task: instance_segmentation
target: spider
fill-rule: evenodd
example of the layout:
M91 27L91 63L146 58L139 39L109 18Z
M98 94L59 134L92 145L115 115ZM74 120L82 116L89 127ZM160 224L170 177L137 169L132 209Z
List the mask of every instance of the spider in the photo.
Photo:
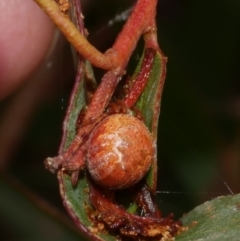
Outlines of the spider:
M94 180L99 184L108 188L119 189L125 188L133 185L139 181L147 172L151 165L152 157L154 154L153 140L151 135L145 126L142 120L137 117L141 116L134 106L145 86L149 77L156 50L150 48L145 50L145 54L140 71L132 83L125 97L121 100L109 102L116 87L116 79L120 79L118 71L110 71L106 73L94 94L90 103L83 117L75 138L67 150L63 153L56 157L50 157L45 160L45 164L46 168L53 172L60 169L71 173L72 184L75 185L78 180L79 172L85 169L89 171ZM130 116L132 112L136 112L136 117ZM111 94L106 94L107 88L110 89ZM104 164L105 160L109 161ZM120 182L119 186L116 182ZM125 185L122 181L125 180ZM131 174L134 174L133 178Z
M108 72L103 78L102 81L96 90L87 109L80 114L80 121L76 137L65 152L58 156L53 158L47 158L44 163L48 169L53 172L59 169L71 173L71 179L73 186L78 182L79 171L87 170L90 175L87 175L89 190L89 200L94 209L90 215L94 223L99 223L111 231L116 232L125 240L125 236L136 240L160 240L164 239L172 240L172 238L181 228L181 223L173 220L171 215L165 218L161 218L161 213L157 208L152 190L141 180L150 167L156 149L154 146L155 142L144 124L143 119L134 106L138 98L144 89L149 77L156 50L150 48L145 50L145 53L140 72L129 85L125 98L109 101L112 95L116 87L114 80L119 79L118 73L113 71ZM129 187L136 203L143 216L127 212L123 207L117 203L115 190ZM135 112L135 116L130 115ZM110 89L109 93L106 89Z

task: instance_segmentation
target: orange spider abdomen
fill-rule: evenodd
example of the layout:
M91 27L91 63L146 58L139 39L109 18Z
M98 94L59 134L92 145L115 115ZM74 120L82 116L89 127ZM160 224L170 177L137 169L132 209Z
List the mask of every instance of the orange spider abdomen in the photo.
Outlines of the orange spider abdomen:
M94 130L91 134L88 141L87 164L89 172L96 183L106 188L119 189L130 187L140 181L150 168L154 151L153 146L153 140L151 134L145 126L144 123L135 117L125 114L115 114L105 118Z

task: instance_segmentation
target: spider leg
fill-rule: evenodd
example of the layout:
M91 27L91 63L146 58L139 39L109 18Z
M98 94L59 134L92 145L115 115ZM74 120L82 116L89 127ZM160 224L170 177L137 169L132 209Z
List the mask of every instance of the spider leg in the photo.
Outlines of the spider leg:
M73 171L71 175L71 180L72 186L76 186L77 182L78 182L79 174L80 171L78 169L77 171Z
M85 164L86 142L87 141L90 134L96 126L97 124L101 122L102 119L106 117L106 115L102 115L101 117L98 117L94 119L91 119L82 124L80 128L79 128L76 136L68 148L68 149L58 156L54 157L49 157L44 161L45 165L46 168L50 171L54 173L57 170L62 169L68 172L72 172L74 171L81 170L84 168Z
M71 159L66 162L64 162L62 166L62 170L67 170L65 171L71 172L84 169L85 165L86 146L84 143L75 153L72 157Z

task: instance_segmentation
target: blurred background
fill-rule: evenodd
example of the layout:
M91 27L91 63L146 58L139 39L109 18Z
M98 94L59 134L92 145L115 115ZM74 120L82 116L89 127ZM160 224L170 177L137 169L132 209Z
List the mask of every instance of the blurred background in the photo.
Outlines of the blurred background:
M239 64L240 54L240 2L236 0L159 0L157 22L160 46L168 59L168 70L163 95L159 125L158 152L159 170L157 199L164 216L172 212L178 218L198 205L217 196L234 194L240 192L240 72ZM75 73L71 50L64 38L59 34L59 39L51 56L19 90L0 103L0 237L1 241L50 240L83 240L62 207L56 176L45 170L43 161L47 156L56 156L61 137L62 122L74 80ZM97 0L82 1L86 27L89 32L89 41L102 51L110 47L123 24L123 20L134 1L124 0ZM134 63L141 55L143 49L136 49L130 63ZM100 79L100 73L96 72L96 76Z

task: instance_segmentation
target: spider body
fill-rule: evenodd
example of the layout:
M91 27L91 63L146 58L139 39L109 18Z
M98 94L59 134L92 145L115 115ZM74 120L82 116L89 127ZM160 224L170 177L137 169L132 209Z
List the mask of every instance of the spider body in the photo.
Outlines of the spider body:
M153 152L153 141L150 133L143 123L143 122L135 117L125 114L115 114L107 117L95 128L88 139L87 162L88 170L95 182L104 187L115 189L120 189L129 187L135 184L142 179L149 169L151 165Z
M149 169L151 165L154 151L152 136L142 121L135 117L127 114L113 114L95 121L81 128L81 138L76 137L66 152L59 156L52 158L46 158L45 163L46 167L53 172L59 168L72 173L72 183L77 184L78 176L79 171L86 169L88 170L93 180L98 184L106 188L115 189L122 189L132 186L142 179Z
M142 179L149 169L155 152L154 148L155 144L150 133L144 124L141 115L134 105L143 90L151 72L151 68L156 51L150 48L146 50L140 73L132 80L133 85L129 90L126 96L121 100L110 101L113 95L107 94L105 96L106 89L115 88L116 83L120 80L119 74L117 70L110 71L105 74L99 86L96 90L86 112L82 113L77 124L77 133L75 138L65 152L58 156L53 158L47 158L45 161L46 168L53 172L60 169L72 174L72 185L76 184L78 180L78 175L81 170L87 169L95 182L104 187L114 189L121 189L129 187L135 184ZM139 118L129 115L134 112Z

